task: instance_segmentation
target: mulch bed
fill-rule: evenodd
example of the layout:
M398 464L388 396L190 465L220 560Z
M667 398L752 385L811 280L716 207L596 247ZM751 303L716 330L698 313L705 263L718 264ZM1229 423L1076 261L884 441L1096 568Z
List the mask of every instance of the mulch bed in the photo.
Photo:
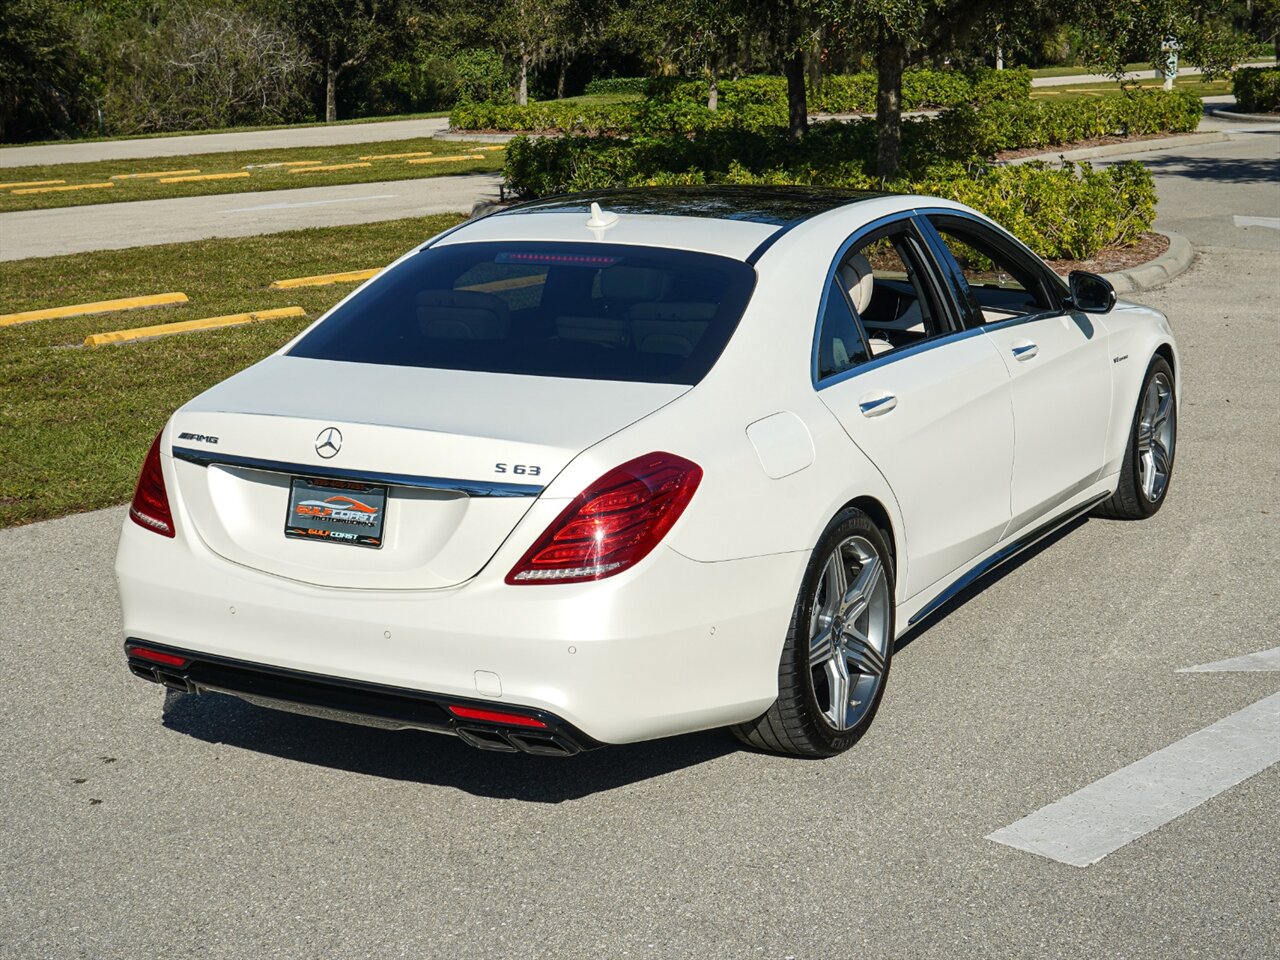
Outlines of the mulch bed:
M1112 135L1088 139L1050 146L1032 147L1002 151L996 155L996 161L1001 162L1027 157L1058 152L1063 153L1080 149L1116 144L1134 143L1144 141L1166 139L1173 135L1164 133L1124 136Z
M1167 251L1169 244L1168 238L1161 234L1149 232L1143 234L1137 243L1129 246L1106 248L1090 259L1082 261L1064 260L1051 260L1047 262L1052 269L1064 276L1074 270L1081 270L1097 274L1112 273L1141 265L1157 258Z

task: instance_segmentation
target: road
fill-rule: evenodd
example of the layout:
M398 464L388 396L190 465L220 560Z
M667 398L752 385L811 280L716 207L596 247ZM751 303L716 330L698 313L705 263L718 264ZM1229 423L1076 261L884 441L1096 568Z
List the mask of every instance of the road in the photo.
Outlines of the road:
M1177 673L1180 669L1275 647L1280 630L1274 590L1280 554L1275 497L1280 416L1277 230L1234 226L1233 215L1276 216L1277 134L1159 157L1162 222L1187 234L1201 251L1189 272L1143 298L1168 312L1180 338L1186 389L1174 483L1163 511L1146 523L1080 522L899 646L887 697L873 730L846 756L816 763L748 753L718 731L556 760L477 753L448 738L367 730L265 711L219 696L175 698L128 675L123 666L111 562L122 513L118 508L0 532L0 958L482 957L833 958L855 957L1272 958L1280 954L1280 764L1267 769L1084 869L985 840L986 836L1280 690L1277 673Z
M498 198L501 176L489 174L429 177L419 179L45 209L0 214L0 261L224 237L248 236L310 227L365 223L446 212L469 212L477 201Z
M448 128L448 118L425 118L260 130L115 140L74 142L0 148L0 169L31 165L47 165L117 159L121 160L294 147L329 146L430 137Z

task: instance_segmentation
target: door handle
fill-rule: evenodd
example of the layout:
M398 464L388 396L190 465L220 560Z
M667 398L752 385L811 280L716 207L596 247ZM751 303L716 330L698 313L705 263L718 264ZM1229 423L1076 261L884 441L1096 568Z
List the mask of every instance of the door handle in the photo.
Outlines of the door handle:
M1023 341L1014 345L1011 350L1013 357L1020 361L1024 361L1034 358L1038 353L1038 345L1030 341Z
M859 403L859 410L865 417L875 417L887 413L896 407L897 399L895 395L887 392L876 394L870 394L861 399Z

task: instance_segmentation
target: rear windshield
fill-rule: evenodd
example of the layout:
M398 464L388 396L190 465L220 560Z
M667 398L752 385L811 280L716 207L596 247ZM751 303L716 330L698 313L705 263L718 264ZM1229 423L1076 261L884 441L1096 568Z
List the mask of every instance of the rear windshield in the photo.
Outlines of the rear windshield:
M293 347L290 355L317 359L569 378L696 384L718 359L738 323L755 284L755 271L743 262L714 255L635 246L556 243L475 243L445 245L415 254L340 307Z

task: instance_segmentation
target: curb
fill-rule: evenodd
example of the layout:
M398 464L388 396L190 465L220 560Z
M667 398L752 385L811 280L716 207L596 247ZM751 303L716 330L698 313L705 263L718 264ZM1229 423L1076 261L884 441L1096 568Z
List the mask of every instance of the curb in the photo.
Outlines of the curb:
M518 136L527 136L531 138L541 138L559 135L542 133L520 133L516 132L504 133L480 133L460 132L451 127L446 130L434 134L431 139L446 141L492 143L506 143Z
M1117 294L1121 295L1151 290L1163 285L1186 271L1194 260L1194 251L1189 240L1182 235L1171 231L1156 231L1169 239L1169 248L1165 253L1150 262L1125 270L1103 275L1113 286Z
M1018 165L1036 161L1051 162L1085 160L1104 157L1156 151L1221 142L1231 139L1230 134L1222 131L1205 132L1123 143L1118 143L1072 150L1049 152L1005 161L1006 165Z
M1221 120L1239 123L1271 123L1280 122L1280 114L1251 114L1239 112L1223 107L1207 110L1210 115Z

